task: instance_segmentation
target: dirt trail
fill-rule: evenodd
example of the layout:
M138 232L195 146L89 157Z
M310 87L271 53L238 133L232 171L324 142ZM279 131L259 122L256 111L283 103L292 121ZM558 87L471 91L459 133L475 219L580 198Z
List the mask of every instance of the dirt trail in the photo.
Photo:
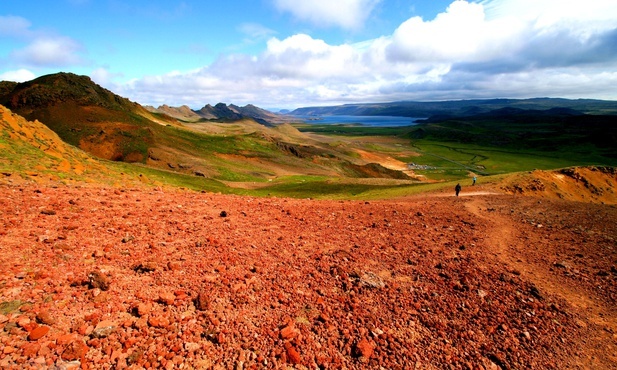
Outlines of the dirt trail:
M492 209L485 197L474 196L465 202L466 209L476 216L486 221L490 227L486 230L487 244L494 248L494 256L534 284L542 294L546 293L563 299L573 307L583 320L577 320L577 324L583 329L590 325L597 326L599 330L594 331L591 335L591 340L586 344L585 348L588 358L578 358L578 364L584 368L617 368L617 358L614 354L614 345L607 346L606 343L614 342L617 337L617 328L617 316L614 309L610 307L592 292L580 286L573 284L552 272L550 267L541 261L534 259L532 255L524 252L533 249L533 240L526 240L522 235L520 228L513 219L502 215Z

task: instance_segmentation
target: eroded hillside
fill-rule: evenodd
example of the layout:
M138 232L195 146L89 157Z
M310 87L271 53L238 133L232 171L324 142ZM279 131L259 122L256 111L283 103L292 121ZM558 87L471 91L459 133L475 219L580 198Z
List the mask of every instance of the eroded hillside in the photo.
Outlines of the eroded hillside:
M104 166L100 165L97 161L82 151L67 144L54 132L38 121L30 122L0 105L0 148L2 152L0 156L0 164L6 177L14 173L19 177L20 173L33 175L35 179L44 174L57 179L61 177L70 177L74 176L80 178L86 172L94 172L103 170Z
M551 171L544 171L536 170L531 172L515 174L504 179L499 185L502 190L509 194L568 200L590 203L617 204L617 167L573 167Z

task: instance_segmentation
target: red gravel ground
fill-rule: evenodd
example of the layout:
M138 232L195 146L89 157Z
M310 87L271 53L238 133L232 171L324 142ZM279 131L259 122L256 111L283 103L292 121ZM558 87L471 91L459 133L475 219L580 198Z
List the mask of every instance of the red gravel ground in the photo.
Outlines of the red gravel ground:
M617 207L503 195L458 197L419 196L393 201L326 201L244 197L168 190L144 190L20 184L0 185L0 368L73 368L258 369L262 368L389 369L516 369L617 368L617 335Z

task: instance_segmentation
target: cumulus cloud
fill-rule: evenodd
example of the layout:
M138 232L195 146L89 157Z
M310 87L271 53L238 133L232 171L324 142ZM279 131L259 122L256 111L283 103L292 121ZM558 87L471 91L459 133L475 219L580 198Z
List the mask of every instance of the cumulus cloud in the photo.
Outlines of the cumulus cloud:
M33 40L29 45L22 49L14 51L11 56L18 62L28 65L40 67L60 67L70 65L78 65L84 63L79 54L82 50L82 46L71 38L65 37L45 37Z
M114 73L110 72L108 68L100 67L93 70L90 74L90 78L96 83L100 85L109 87L118 88L119 86L114 83L114 79L118 78L123 77L123 73Z
M31 80L36 77L34 73L26 69L18 69L20 70L8 71L0 74L0 81L4 81L23 82Z
M317 0L307 1L285 0L274 0L274 4L279 10L290 13L295 17L303 21L307 21L320 26L333 26L340 27L344 29L357 29L363 25L375 7L381 0Z
M61 67L84 64L84 60L80 55L84 50L82 45L73 39L69 37L58 35L50 31L32 30L30 21L24 18L16 16L0 16L0 37L4 37L15 40L26 45L18 49L11 51L8 56L11 63L19 66L38 67Z
M519 40L511 37L521 31L522 25L517 22L500 19L487 22L482 5L463 1L454 1L445 12L440 14L433 21L425 21L419 17L414 17L406 21L396 29L392 37L392 41L387 50L388 56L391 60L411 63L425 61L436 62L462 60L485 60L517 47Z
M264 51L256 55L235 54L222 56L210 65L196 70L143 78L122 86L124 92L133 99L145 103L187 104L194 107L219 101L275 107L368 101L461 99L470 98L553 96L574 98L581 97L617 99L614 87L617 82L617 1L591 0L584 3L549 0L487 0L480 2L457 0L434 19L409 18L389 35L357 43L334 45L305 33L270 39ZM306 17L314 12L332 10L325 2L294 2L293 11ZM292 2L276 0L280 8L292 12ZM341 2L351 7L361 2Z

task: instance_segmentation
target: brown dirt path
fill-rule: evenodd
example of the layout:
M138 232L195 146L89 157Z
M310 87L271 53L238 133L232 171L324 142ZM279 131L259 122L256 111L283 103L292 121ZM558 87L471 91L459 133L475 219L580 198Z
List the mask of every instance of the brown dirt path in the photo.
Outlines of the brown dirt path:
M474 215L486 221L489 226L486 230L487 244L494 248L494 256L500 261L506 264L519 273L521 277L537 286L538 290L563 299L574 308L575 312L580 315L581 319L576 321L577 325L582 329L590 328L589 340L585 342L583 349L587 356L577 356L575 363L581 368L590 369L617 368L616 344L617 339L617 312L613 305L607 304L603 299L584 287L555 274L553 267L534 257L529 251L536 243L525 234L513 218L507 217L495 211L487 197L475 196L470 198L464 203L467 210ZM465 195L483 195L469 193Z

